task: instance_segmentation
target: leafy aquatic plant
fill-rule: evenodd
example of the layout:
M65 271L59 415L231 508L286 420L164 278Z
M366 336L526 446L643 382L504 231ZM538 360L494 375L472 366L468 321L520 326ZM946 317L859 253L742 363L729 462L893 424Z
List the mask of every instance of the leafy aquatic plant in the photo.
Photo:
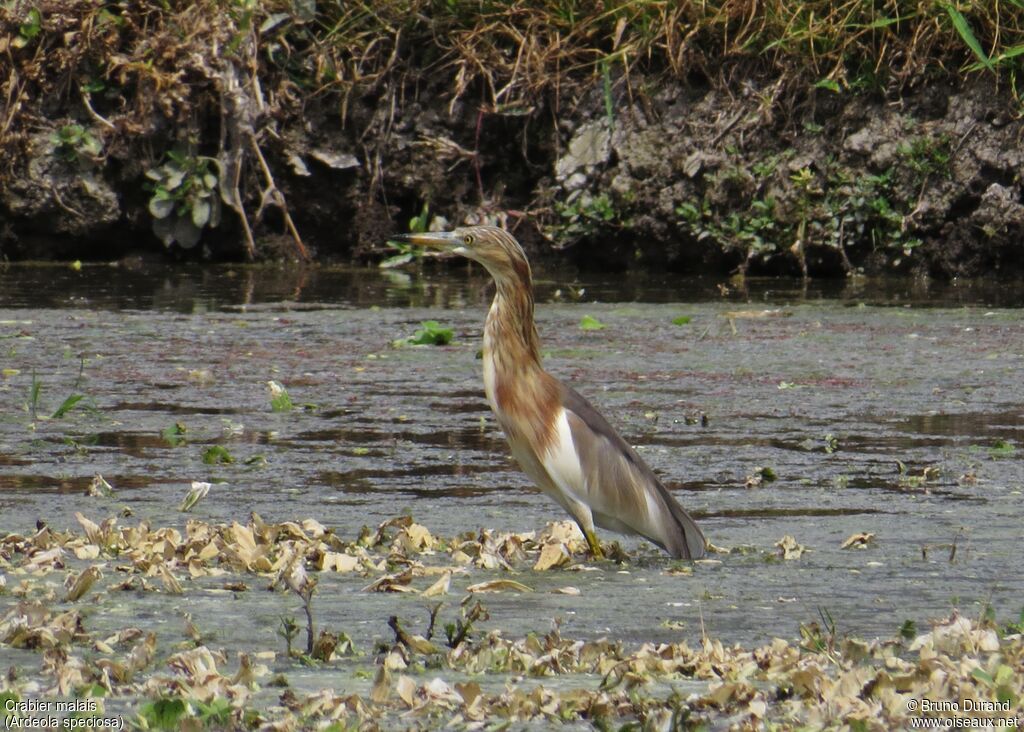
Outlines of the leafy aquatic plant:
M452 341L455 332L450 328L442 326L439 322L432 320L428 320L421 323L421 328L412 335L406 338L395 341L395 345L434 345L438 346L447 345Z
M192 248L198 243L204 227L218 227L220 220L220 200L217 174L213 171L217 161L209 157L193 156L170 150L164 163L146 172L146 176L152 183L148 185L152 193L149 203L149 211L153 218L153 231L168 247L175 243L184 248Z

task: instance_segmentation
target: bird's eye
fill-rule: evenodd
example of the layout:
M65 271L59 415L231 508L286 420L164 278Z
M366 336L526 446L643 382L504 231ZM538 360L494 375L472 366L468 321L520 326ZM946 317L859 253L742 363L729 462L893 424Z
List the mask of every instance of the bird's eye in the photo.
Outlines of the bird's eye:
M463 240L465 245L470 246L474 243L474 236L471 234L465 234Z

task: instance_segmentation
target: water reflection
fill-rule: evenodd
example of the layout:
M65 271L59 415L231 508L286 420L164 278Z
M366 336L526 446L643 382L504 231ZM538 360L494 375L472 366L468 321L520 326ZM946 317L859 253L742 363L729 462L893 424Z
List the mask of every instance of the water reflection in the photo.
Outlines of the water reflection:
M401 307L458 308L487 302L491 279L476 265L428 262L407 271L383 270L376 267L327 265L316 267L287 264L249 265L164 265L86 264L79 271L62 264L10 264L0 267L0 308L78 308L162 310L190 313L259 308L273 303L276 309L291 307L297 309L382 306ZM595 273L538 262L535 267L537 301L690 302L798 303L825 299L876 305L951 306L963 305L1014 306L1024 300L1024 282L983 280L945 282L923 279L915 280L861 277L831 280L760 278L691 277L662 272Z

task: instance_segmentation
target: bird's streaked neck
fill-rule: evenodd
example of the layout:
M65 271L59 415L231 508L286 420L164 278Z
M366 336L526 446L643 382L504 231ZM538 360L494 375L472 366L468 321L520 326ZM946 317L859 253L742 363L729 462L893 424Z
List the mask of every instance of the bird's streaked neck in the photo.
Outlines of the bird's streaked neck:
M485 323L485 352L498 350L502 353L501 364L511 369L515 365L525 368L541 366L540 346L534 320L534 301L528 264L524 270L507 277L495 276L496 292Z
M534 323L534 304L529 266L523 258L513 267L494 277L498 289L486 319L484 331L483 372L486 396L510 442L518 459L530 462L529 455L542 455L550 448L555 434L554 418L558 415L558 383L542 369L538 335Z

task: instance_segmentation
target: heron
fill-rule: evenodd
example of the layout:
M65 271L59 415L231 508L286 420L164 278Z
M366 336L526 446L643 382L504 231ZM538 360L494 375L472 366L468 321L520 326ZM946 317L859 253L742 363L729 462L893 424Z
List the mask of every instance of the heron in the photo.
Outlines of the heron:
M496 291L485 321L483 340L483 379L486 398L520 467L545 494L557 501L577 523L595 560L604 556L594 526L624 534L637 534L656 544L676 559L699 559L705 555L707 543L701 530L640 456L582 395L544 370L535 320L531 267L522 247L508 231L494 226L470 226L447 232L412 233L392 237L400 241L460 255L481 264L495 281Z

